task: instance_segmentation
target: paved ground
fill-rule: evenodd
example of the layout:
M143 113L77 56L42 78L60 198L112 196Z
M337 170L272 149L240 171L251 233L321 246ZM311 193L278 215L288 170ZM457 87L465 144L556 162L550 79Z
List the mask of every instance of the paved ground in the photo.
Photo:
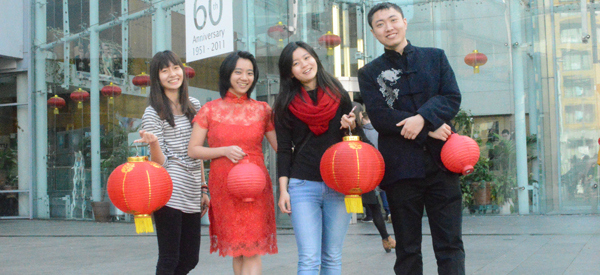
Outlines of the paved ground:
M157 257L157 248L155 235L136 235L133 223L98 223L90 221L15 220L0 220L0 274L153 274ZM466 216L463 224L467 274L600 274L600 215L547 215L543 216ZM392 268L395 257L394 253L385 254L373 223L351 224L345 243L343 254L343 274L393 274ZM279 254L263 256L263 274L295 274L297 255L293 230L280 229L278 233ZM208 253L208 227L202 227L201 259L198 267L190 274L232 274L231 258L224 258ZM423 222L423 257L425 274L437 274L426 217ZM392 232L391 224L387 229Z

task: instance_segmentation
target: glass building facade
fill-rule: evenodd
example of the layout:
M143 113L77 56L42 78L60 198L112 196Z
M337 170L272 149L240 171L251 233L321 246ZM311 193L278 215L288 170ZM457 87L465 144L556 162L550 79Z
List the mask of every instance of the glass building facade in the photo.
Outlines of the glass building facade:
M104 189L109 172L137 150L143 154L145 149L132 148L147 101L149 87L133 85L132 78L148 72L150 60L156 51L173 49L186 63L185 0L46 0L16 2L12 8L2 7L1 15L14 23L0 27L0 185L0 218L92 219L93 214L91 202L108 200ZM483 158L492 178L490 207L471 208L471 213L500 212L504 205L510 212L524 214L571 213L598 213L598 140L600 136L598 43L600 19L596 18L600 4L588 1L538 0L527 1L499 0L434 1L404 0L392 1L401 7L408 22L407 38L415 46L444 48L462 91L463 132L479 142ZM257 57L260 73L254 97L272 104L279 90L277 62L283 45L301 39L315 48L326 69L340 79L355 101L361 101L356 76L359 68L383 53L383 47L372 37L366 16L368 10L379 1L288 0L205 0L200 2L217 11L225 5L233 5L234 50L251 51ZM187 63L197 73L190 81L190 95L205 103L218 97L218 69L225 54ZM327 32L340 36L341 44L328 51L328 45L318 43ZM275 180L275 152L265 143L265 160ZM470 58L474 50L486 56L487 62L476 70ZM122 89L118 97L101 92L103 88L112 85ZM474 201L474 185L465 190L465 200ZM119 219L123 214L113 207L112 215ZM280 215L277 223L287 224L286 215ZM277 199L279 184L273 183ZM284 32L272 27L283 26Z

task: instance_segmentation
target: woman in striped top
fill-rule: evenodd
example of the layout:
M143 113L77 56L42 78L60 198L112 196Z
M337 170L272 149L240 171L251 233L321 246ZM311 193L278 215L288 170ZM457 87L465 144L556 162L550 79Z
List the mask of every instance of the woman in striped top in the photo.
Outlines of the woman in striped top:
M140 133L141 139L134 141L148 143L152 161L162 164L168 171L173 181L173 193L168 203L154 213L159 252L156 274L186 274L196 266L199 260L200 236L200 219L206 211L210 200L207 194L202 191L205 186L201 176L202 160L191 159L186 152L192 129L192 120L195 114L200 108L200 102L196 99L188 96L188 88L183 65L177 55L169 50L156 53L150 65L151 90L148 105L142 118L142 129Z

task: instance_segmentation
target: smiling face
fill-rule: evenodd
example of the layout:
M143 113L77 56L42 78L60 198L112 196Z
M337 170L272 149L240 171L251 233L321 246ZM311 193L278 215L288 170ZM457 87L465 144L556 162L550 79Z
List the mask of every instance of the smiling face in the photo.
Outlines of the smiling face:
M239 97L245 95L251 87L254 80L254 70L252 62L249 59L239 58L236 64L236 66L230 77L231 86L228 91Z
M165 92L177 92L181 86L184 78L183 73L183 69L178 65L169 62L169 66L163 68L159 71L159 75L160 83L163 88Z
M306 49L299 47L293 53L293 59L292 66L291 70L294 77L300 81L304 87L308 90L315 90L317 82L316 74L317 76L318 67L317 63L315 59Z
M386 49L397 51L401 53L408 42L407 43L406 36L407 22L400 12L392 8L387 9L383 9L376 12L373 15L371 32L378 41L383 44Z

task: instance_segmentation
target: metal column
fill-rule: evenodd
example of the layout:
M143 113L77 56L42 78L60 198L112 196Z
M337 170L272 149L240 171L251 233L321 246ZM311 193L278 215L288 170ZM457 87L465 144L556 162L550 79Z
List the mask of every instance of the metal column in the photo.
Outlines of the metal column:
M46 24L46 3L41 3L34 0L35 20L35 34L34 38L35 52L35 88L34 92L35 102L35 161L36 192L34 206L37 212L35 216L39 218L49 218L49 199L47 191L47 153L48 149L47 116L47 96L46 73L46 59L47 55L46 51L37 47L46 43L47 39Z
M526 131L525 112L524 69L523 59L524 57L523 52L525 48L521 47L527 43L523 43L522 28L521 24L522 20L521 9L523 8L520 1L511 0L507 2L509 6L511 26L512 64L512 75L515 105L514 115L515 119L516 164L517 170L518 197L519 207L519 214L524 215L529 213L529 194L527 166Z
M99 20L99 0L90 0L90 73L91 77L90 96L90 105L91 143L91 169L92 191L92 201L101 201L102 194L101 185L101 171L100 166L101 162L100 155L100 122L99 73L99 32L98 28Z

